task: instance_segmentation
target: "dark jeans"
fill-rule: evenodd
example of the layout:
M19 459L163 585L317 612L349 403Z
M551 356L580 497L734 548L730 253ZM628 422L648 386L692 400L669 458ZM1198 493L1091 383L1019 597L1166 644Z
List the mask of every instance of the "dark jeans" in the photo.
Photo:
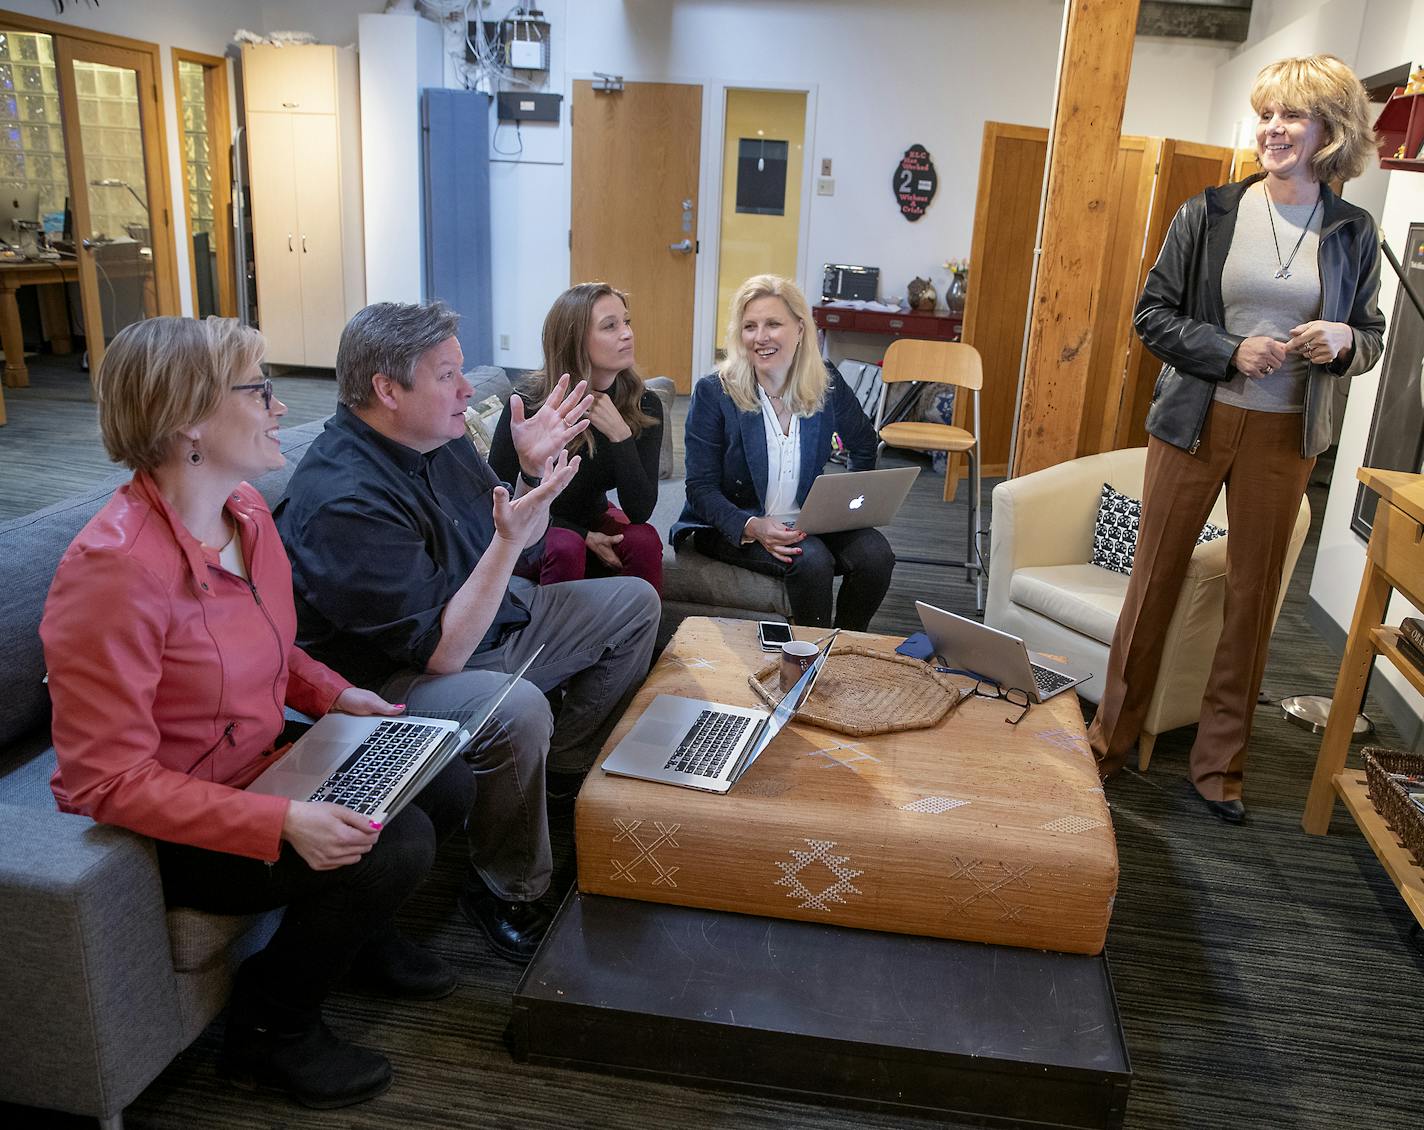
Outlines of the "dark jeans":
M784 578L792 608L792 619L799 625L865 631L888 590L895 562L894 554L885 537L875 528L807 536L797 545L803 552L789 565L777 560L756 541L746 545L732 545L718 531L704 527L693 534L695 548L704 555L760 573ZM835 575L844 576L832 621L832 582Z
M285 841L276 863L160 841L156 844L166 903L221 914L249 914L286 906L282 922L266 948L247 962L241 978L244 989L292 1012L314 1012L366 942L390 927L395 912L429 872L439 842L462 825L474 794L474 780L468 767L457 759L382 830L374 847L356 864L325 871L314 871Z

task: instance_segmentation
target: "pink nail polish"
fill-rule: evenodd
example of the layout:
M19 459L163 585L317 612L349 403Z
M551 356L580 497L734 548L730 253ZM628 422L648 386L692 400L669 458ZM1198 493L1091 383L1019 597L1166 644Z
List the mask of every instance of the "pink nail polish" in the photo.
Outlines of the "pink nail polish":
M375 821L370 821L369 823L372 830L380 831L383 827L383 824L379 822Z

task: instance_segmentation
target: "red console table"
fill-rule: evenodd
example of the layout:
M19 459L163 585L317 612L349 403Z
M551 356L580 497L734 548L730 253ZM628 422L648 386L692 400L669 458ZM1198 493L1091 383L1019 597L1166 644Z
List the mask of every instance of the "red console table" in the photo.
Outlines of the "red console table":
M963 314L937 310L932 313L910 311L893 313L817 305L813 309L813 317L818 328L825 331L865 334L933 340L957 341L960 337Z

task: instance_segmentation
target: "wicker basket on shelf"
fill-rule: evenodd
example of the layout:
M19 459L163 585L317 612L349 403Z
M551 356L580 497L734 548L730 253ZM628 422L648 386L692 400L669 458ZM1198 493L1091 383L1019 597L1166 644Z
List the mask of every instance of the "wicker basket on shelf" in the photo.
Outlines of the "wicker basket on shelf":
M1424 813L1410 801L1407 790L1401 782L1391 779L1391 774L1404 774L1424 777L1424 755L1368 746L1362 752L1371 803L1401 840L1417 864L1424 865Z

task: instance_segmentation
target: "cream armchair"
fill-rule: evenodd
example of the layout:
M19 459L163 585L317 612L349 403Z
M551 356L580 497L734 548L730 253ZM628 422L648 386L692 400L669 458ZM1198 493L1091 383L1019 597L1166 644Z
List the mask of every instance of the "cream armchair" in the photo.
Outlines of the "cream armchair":
M1072 665L1092 671L1094 677L1077 686L1078 693L1093 703L1101 699L1110 645L1127 587L1127 576L1090 564L1094 526L1103 482L1136 499L1142 496L1146 448L1133 448L1084 457L1001 483L993 489L990 575L984 622L1024 638L1032 649L1065 657ZM1157 734L1196 721L1222 622L1228 535L1195 547L1166 639L1163 662L1139 743L1139 768L1146 770ZM1303 497L1285 561L1281 591L1271 618L1273 627L1309 527L1310 505ZM1226 527L1226 498L1223 490L1207 520Z

